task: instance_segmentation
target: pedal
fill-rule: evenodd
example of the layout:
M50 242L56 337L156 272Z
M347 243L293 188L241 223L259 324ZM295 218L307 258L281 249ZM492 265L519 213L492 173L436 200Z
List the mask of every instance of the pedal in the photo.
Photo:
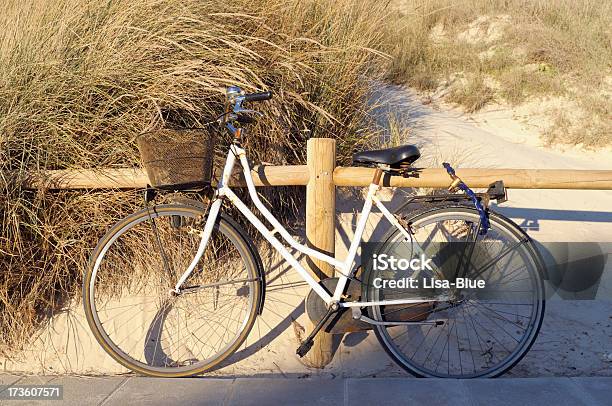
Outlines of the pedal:
M305 341L301 343L301 345L297 348L296 353L300 358L304 357L311 349L313 347L314 341L315 340L310 339L306 339Z

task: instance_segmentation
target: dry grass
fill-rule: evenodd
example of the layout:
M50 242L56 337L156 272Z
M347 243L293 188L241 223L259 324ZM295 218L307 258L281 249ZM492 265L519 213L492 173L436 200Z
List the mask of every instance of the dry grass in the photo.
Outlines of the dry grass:
M494 90L486 84L482 75L475 75L463 86L453 89L450 93L448 99L452 102L463 105L467 112L474 112L479 110L494 99Z
M387 61L380 51L385 47L383 24L389 16L385 5L373 0L356 3L349 0L262 1L176 0L26 0L6 0L0 18L0 172L45 169L138 165L134 137L143 131L164 125L197 126L222 112L223 90L227 84L237 84L248 90L271 89L277 92L274 100L259 106L266 116L249 130L247 145L252 157L279 164L304 162L305 140L310 137L333 137L338 139L340 160L345 160L358 145L368 141L361 135L370 124L367 119L369 84L365 77L378 78ZM77 292L88 255L99 237L114 221L142 205L142 195L136 192L47 193L23 191L19 186L19 176L0 180L0 353L21 349L37 326ZM272 204L283 204L277 192L266 196Z
M394 60L389 79L408 84L421 90L451 94L451 100L472 111L493 101L515 105L541 98L560 97L577 102L581 110L580 115L569 109L560 113L574 127L583 129L566 133L560 128L551 127L549 141L579 143L589 146L612 145L612 124L609 117L601 114L609 110L598 107L604 104L609 106L612 93L612 3L593 0L458 0L397 0L395 4L403 15L396 23L396 36L392 52ZM494 84L495 97L490 97L483 87L481 77ZM597 124L584 127L584 121Z

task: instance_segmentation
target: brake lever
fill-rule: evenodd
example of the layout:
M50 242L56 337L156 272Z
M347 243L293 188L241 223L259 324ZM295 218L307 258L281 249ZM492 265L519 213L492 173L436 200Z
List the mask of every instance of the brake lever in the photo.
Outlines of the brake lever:
M238 114L240 113L255 114L261 116L264 114L258 111L249 109L244 109L240 108L234 110L234 113Z

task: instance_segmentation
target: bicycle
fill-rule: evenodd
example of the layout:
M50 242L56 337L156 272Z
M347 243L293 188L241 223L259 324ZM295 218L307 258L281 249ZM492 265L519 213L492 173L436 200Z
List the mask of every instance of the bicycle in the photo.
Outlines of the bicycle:
M397 213L391 213L377 196L383 176L411 176L411 165L421 156L417 147L410 145L355 154L353 163L376 168L346 258L342 261L296 241L258 197L242 142L244 123L252 120L253 110L244 109L243 103L270 100L271 92L246 94L238 87L227 88L228 109L219 121L233 137L220 178L208 204L193 200L148 206L118 222L102 237L94 251L82 285L86 317L97 341L112 358L132 371L151 376L178 377L200 374L218 367L241 346L264 307L266 283L265 273L257 247L239 224L221 208L225 202L231 204L250 222L311 288L306 304L315 326L296 351L302 357L309 351L319 330L333 331L333 320L344 318L372 330L387 353L401 368L419 377L464 378L500 376L520 361L537 338L544 312L544 279L547 272L531 239L511 220L487 208L490 199L505 199L503 184L498 182L485 193L476 194L445 164L451 179L450 194L412 197ZM377 287L376 278L394 276L386 271L365 270L354 264L367 221L374 205L392 226L374 249L377 254L400 247L430 252L432 257L441 258L439 242L464 243L455 274L478 276L504 294L493 297L468 293L465 289L447 288L426 298ZM332 264L341 276L317 281L287 249L286 244L301 253ZM234 192L228 182L237 163L241 164L243 177L253 204L273 229L269 229ZM441 280L448 275L426 271L418 276ZM512 292L523 292L519 301ZM415 202L420 208L410 209Z

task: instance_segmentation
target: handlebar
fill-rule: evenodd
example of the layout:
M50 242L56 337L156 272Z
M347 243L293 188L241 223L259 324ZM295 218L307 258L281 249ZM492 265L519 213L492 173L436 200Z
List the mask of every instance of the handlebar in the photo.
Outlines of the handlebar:
M254 121L247 115L251 114L260 115L262 114L254 110L246 109L242 107L243 102L251 102L268 100L272 98L272 92L270 91L253 93L249 94L244 94L240 87L236 86L229 86L226 90L226 96L229 103L228 106L228 110L221 116L223 117L220 121L234 136L240 138L240 134L239 129L235 127L233 123L237 122L242 123L248 123Z
M268 100L272 98L272 92L270 91L265 91L267 92L262 92L247 94L244 95L244 101L250 102L259 101L263 101Z

